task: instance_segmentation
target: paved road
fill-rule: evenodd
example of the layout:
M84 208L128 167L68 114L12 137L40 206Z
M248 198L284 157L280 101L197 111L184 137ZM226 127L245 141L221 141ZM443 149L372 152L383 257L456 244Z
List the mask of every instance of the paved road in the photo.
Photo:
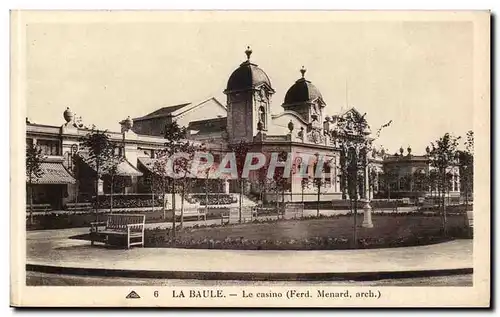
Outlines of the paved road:
M61 230L49 230L28 232L27 241L27 262L31 264L86 268L94 268L128 270L191 271L233 272L294 273L301 272L305 273L330 272L340 273L347 272L398 271L473 268L472 240L457 240L439 244L423 246L380 249L350 250L298 251L206 250L163 248L133 248L129 250L91 247L88 241L68 239L69 236L87 232L88 228Z
M126 286L132 286L136 285L143 286L198 286L202 287L207 286L304 286L308 285L313 286L472 286L472 274L435 277L409 278L403 279L389 279L373 281L267 281L244 281L222 280L201 280L157 279L124 278L112 277L99 277L77 276L41 273L35 272L27 272L27 286L34 286Z

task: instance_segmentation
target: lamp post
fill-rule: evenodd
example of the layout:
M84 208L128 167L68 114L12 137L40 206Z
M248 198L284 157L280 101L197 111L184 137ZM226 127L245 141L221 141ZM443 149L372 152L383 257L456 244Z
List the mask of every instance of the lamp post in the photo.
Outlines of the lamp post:
M122 151L121 155L123 160L127 159L126 158L126 134L133 126L133 120L132 120L129 115L125 120L120 121L121 126L122 138ZM128 184L124 184L123 189L124 193L126 193L126 188ZM130 176L130 180L132 185L133 180L132 179L133 176ZM153 199L153 207L154 205L154 197Z

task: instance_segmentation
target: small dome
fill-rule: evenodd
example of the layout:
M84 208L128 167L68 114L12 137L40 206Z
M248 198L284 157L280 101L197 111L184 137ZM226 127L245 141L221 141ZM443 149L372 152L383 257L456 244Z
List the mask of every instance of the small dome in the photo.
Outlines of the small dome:
M314 100L319 98L322 99L322 96L319 90L309 81L304 78L306 70L303 66L301 70L302 76L303 77L299 79L290 87L285 96L284 105L302 104L302 103L314 101Z
M265 72L255 64L250 62L250 56L252 52L249 46L245 52L247 56L247 60L240 65L231 75L229 78L225 92L235 91L240 90L245 90L252 89L261 85L265 84L272 89L271 83L269 78Z

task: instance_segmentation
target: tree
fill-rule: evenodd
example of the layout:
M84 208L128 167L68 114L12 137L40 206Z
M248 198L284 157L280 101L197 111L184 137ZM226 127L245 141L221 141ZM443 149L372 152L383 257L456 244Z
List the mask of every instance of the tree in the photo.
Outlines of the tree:
M175 177L169 177L168 172L168 162L172 156L183 151L187 145L188 141L185 141L186 133L185 127L179 126L177 122L175 121L165 126L165 141L163 149L158 151L159 159L155 161L155 172L159 174L163 184L165 185L169 183L172 191L172 221L173 227L172 234L175 238L177 228L176 227L176 202L175 195L177 187ZM172 164L173 172L179 169L179 165ZM163 197L165 202L165 196L166 186L163 186ZM163 217L166 218L165 212Z
M415 197L421 197L421 195L426 195L424 194L428 191L429 185L429 177L425 171L421 169L416 171L415 171L412 178L414 183L413 190L414 191L418 192L418 195Z
M172 164L174 173L180 176L177 181L180 185L181 201L181 207L180 228L183 229L184 219L184 203L186 198L186 194L192 184L192 177L196 177L198 175L191 175L191 164L194 158L196 152L202 150L201 146L198 146L192 143L188 142L183 142L179 144L180 146L180 150L185 156L177 158Z
M246 157L252 146L247 142L242 140L243 141L229 145L229 149L235 154L235 158L237 171L237 175L239 184L239 191L240 189L239 198L239 223L243 222L242 221L242 201L244 190L245 180L242 176Z
M307 187L308 189L312 182L311 179L309 175L304 175L301 179L301 199L302 205L304 202L304 192Z
M316 158L316 160L313 165L313 176L311 181L316 190L317 198L316 210L317 212L316 216L319 217L320 215L320 207L321 195L321 191L327 184L324 177L325 176L326 168L330 162L326 162L319 159L319 155L317 153Z
M383 186L389 200L391 199L391 187L396 183L398 179L398 175L393 169L389 168L385 168L385 169L381 176L383 182Z
M28 186L29 210L30 224L34 223L33 222L33 183L42 176L44 172L41 167L42 162L45 158L42 153L42 149L37 148L31 143L27 145L26 152L26 174Z
M268 171L268 167L269 166L265 165L257 171L257 182L259 193L259 199L263 206L263 204L268 190L271 185L272 187L272 182L267 176Z
M113 202L115 186L117 182L117 178L121 178L118 175L118 167L124 160L124 159L123 155L117 154L113 151L107 163L106 175L107 175L109 179L110 189L110 212L114 211L113 210Z
M113 165L114 151L115 147L112 143L106 131L97 130L93 127L91 131L80 139L81 148L88 154L82 159L90 166L94 169L95 193L95 209L96 221L98 221L99 195L99 179L109 171L109 167Z
M456 154L459 137L455 137L448 133L445 133L445 135L436 141L431 143L431 147L429 153L430 166L437 171L438 175L437 183L438 187L438 194L441 207L440 213L442 221L442 231L443 235L447 235L447 224L445 202L445 196L448 188L449 188L447 175L450 168L456 164Z
M474 163L474 136L473 131L468 131L466 137L466 141L464 142L465 150L459 152L458 156L461 181L461 187L464 192L465 204L466 211L467 209L470 195L473 191Z
M284 174L285 172L285 167L279 166L275 168L273 176L271 183L272 188L275 190L276 204L278 211L280 207L278 197L281 193L281 204L282 202L281 208L283 208L283 212L285 212L284 207L285 209L285 204L284 199L285 195L285 191L289 185L288 178L286 178ZM277 158L278 162L282 163L286 162L288 156L288 152L283 151L279 153Z
M370 169L369 174L369 192L374 193L375 193L376 190L378 190L377 186L376 186L378 182L378 177L377 173L374 169ZM369 196L368 199L370 198Z
M166 220L166 208L165 204L166 196L167 191L170 186L169 176L167 170L167 165L168 157L163 151L157 151L158 154L156 158L153 162L152 169L152 173L149 174L149 181L151 185L152 191L157 193L161 196L162 200L162 209L163 219ZM175 200L173 200L172 205L175 210L174 205ZM154 207L154 193L153 195L153 209ZM175 219L174 222L175 225Z

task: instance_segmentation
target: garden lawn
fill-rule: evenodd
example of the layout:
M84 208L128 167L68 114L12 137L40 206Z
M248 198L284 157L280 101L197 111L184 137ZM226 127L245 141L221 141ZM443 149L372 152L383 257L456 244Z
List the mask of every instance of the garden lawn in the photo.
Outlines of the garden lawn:
M211 248L220 249L343 249L351 247L353 234L353 216L339 216L297 220L284 220L268 222L240 224L214 227L186 228L177 232L175 240L170 237L170 230L147 230L146 235L146 246L157 247ZM435 243L449 240L455 238L465 238L469 234L463 215L448 216L448 236L443 237L441 233L441 218L436 216L410 215L373 215L374 228L366 228L360 227L364 216L358 216L358 235L359 247L367 248L405 246Z

